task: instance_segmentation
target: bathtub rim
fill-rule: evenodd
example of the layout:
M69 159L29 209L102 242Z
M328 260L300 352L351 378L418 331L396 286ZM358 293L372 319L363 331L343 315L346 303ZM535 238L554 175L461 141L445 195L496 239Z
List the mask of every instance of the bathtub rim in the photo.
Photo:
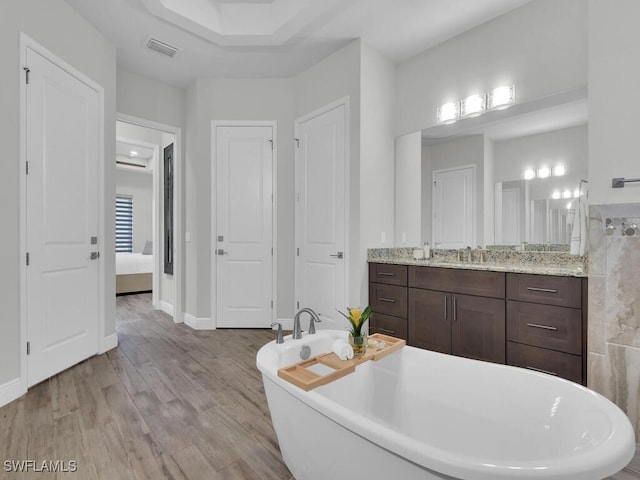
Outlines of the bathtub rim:
M388 427L376 423L361 413L342 406L337 402L313 390L307 392L278 377L276 359L275 343L271 341L262 347L257 356L257 366L263 375L319 413L355 434L424 468L457 478L472 478L476 480L504 480L516 478L551 478L559 480L573 480L587 478L580 475L584 472L599 475L591 477L600 479L612 474L611 469L617 468L616 472L626 466L635 453L635 436L628 418L618 407L605 397L585 387L563 379L550 377L541 373L520 369L519 373L542 378L546 381L557 381L565 384L565 388L577 388L590 397L597 407L604 411L612 426L612 433L594 450L586 454L549 460L547 467L540 464L545 460L525 462L520 461L515 465L509 465L504 461L491 464L480 458L467 455L463 456L413 439ZM486 366L499 369L512 369L516 367L460 358L434 352L428 353L465 361L481 363ZM355 368L368 368L367 362ZM414 347L407 346L403 348L422 351ZM628 452L621 449L628 444ZM416 445L423 446L419 450Z

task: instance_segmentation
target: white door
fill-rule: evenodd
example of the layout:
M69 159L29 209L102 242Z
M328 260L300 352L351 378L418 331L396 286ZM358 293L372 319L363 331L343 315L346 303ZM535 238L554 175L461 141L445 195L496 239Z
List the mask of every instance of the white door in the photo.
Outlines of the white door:
M273 293L273 128L269 126L216 126L216 184L217 217L215 246L217 285L217 327L268 328L272 321Z
M345 209L345 106L342 105L297 124L296 172L296 270L295 281L296 309L310 307L322 316L322 322L317 328L344 328L344 320L335 309L345 310L346 294Z
M450 249L463 248L467 246L475 247L474 228L475 223L474 216L474 193L475 167L470 166L461 168L433 171L433 245L437 248Z
M28 163L26 202L26 245L29 259L26 271L27 328L29 351L27 363L28 386L36 384L98 352L98 259L91 259L91 252L97 252L100 246L91 242L98 237L98 180L97 175L99 156L100 94L84 83L31 49L27 49L27 64L29 68L29 83L26 88L26 156Z

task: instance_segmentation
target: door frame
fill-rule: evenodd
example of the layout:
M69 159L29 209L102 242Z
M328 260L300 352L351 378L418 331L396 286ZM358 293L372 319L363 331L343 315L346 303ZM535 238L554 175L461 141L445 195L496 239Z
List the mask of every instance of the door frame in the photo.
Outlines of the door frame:
M346 96L316 109L295 119L294 126L294 139L299 140L299 132L301 124L323 114L340 107L344 107L344 177L345 181L344 204L344 254L346 259L344 276L345 294L347 305L351 304L350 272L352 267L359 268L360 259L356 258L352 259L350 244L351 233L350 226L351 193L350 182L351 154L350 97ZM294 295L292 307L293 312L297 312L296 300L298 296L298 284L296 280L299 258L294 251ZM297 199L294 198L295 205L294 224L294 242L295 249L300 243L300 233L298 229L298 219L299 211ZM298 179L299 148L294 148L294 184L295 196L299 190ZM291 323L287 322L286 327L293 328L293 317ZM356 299L356 303L360 303L360 299Z
M160 162L159 157L160 145L128 137L116 136L116 142L122 141L129 144L151 149L153 150L153 156L151 161L152 167L152 250L153 257L152 274L152 306L158 310L159 304L159 274L162 270L159 264L158 255L159 257L159 250L160 228L158 224L159 214L159 193L157 190L160 184L160 173L159 175ZM116 195L118 194L117 187L117 180L116 183ZM118 167L116 164L116 169L125 167Z
M211 193L210 214L210 271L211 293L210 314L211 322L207 329L217 329L217 255L215 255L215 240L217 236L217 197L215 193L215 187L217 183L217 153L216 131L218 127L272 127L273 137L272 182L273 201L272 206L272 244L273 248L272 263L272 296L274 305L271 311L271 322L275 322L277 317L277 267L278 263L277 232L277 164L278 140L277 121L224 120L211 120L211 166L210 189Z
M104 247L105 243L105 191L103 177L105 169L104 154L105 139L104 134L104 114L105 110L104 99L105 95L103 87L21 31L19 38L19 66L18 70L19 86L19 144L18 167L20 172L19 187L19 248L20 252L19 273L20 296L19 300L20 334L20 394L24 394L28 391L27 348L28 327L27 322L27 268L25 260L27 251L27 202L26 161L27 142L26 129L27 124L26 105L27 93L24 68L28 66L26 61L27 49L32 50L92 89L98 94L98 163L97 167L98 181L97 209L98 221L98 245ZM97 288L97 301L98 343L95 348L98 354L103 353L114 346L111 337L105 339L105 270L103 263L99 261L97 267L98 271Z
M184 238L182 216L182 179L183 173L182 150L182 128L122 113L116 113L116 121L127 123L138 126L169 133L174 135L174 176L173 180L174 192L173 206L174 210L174 257L174 269L173 276L174 286L173 319L174 323L184 323L184 314L182 290L183 274L183 244ZM160 165L160 154L158 149L157 161L153 174L153 198L154 202L153 213L153 237L154 262L153 283L154 292L159 282L159 275L163 270L160 264L160 253L158 249L159 239L162 234L160 230L161 221L160 202L160 189L161 176L159 171ZM152 294L152 298L159 299Z

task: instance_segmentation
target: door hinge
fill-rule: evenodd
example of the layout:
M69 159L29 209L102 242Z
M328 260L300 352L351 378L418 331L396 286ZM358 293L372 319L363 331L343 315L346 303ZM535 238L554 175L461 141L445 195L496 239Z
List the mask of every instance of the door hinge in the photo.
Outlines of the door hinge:
M27 345L27 355L30 355L30 343L28 340Z
M300 192L296 193L296 202L300 202L300 193L298 193Z
M273 257L274 253L274 249L275 248L271 247L271 254Z
M296 307L299 311L300 307L300 303L298 300L296 303L297 307Z
M273 309L274 303L272 299L271 302L271 309Z
M296 148L299 148L299 140L298 138L294 138L294 139L296 143Z
M26 175L29 175L30 171L30 165L29 161L24 162L26 163Z
M274 143L272 139L267 140L269 141L271 145L271 148L273 151L274 147Z
M30 263L30 255L27 251L26 256L26 265L28 266Z
M30 82L30 68L28 67L23 67L23 69L25 72L25 83L28 85Z
M300 256L300 249L299 248L295 249L297 250L297 256Z

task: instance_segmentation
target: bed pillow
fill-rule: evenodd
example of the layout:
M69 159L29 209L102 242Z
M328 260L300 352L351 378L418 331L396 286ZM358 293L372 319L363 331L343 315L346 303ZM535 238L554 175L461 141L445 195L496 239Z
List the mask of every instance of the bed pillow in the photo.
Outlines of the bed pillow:
M146 241L145 245L142 252L142 255L152 255L153 253L152 245L152 241L148 240L150 241Z

